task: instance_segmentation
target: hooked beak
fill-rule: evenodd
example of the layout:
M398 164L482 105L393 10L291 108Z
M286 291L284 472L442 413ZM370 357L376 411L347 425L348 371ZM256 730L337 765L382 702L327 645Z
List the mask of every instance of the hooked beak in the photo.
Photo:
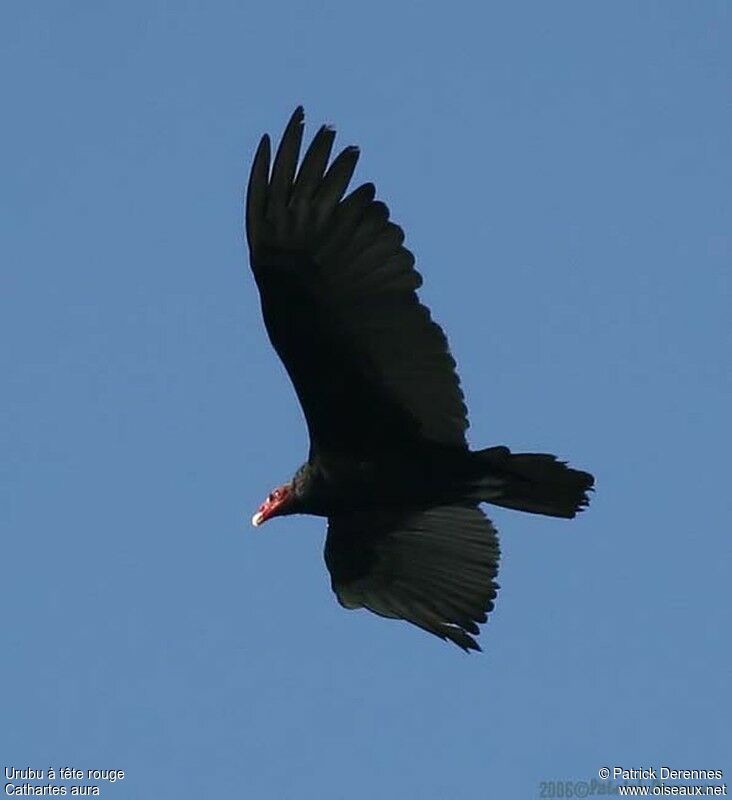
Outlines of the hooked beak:
M280 505L280 503L268 498L262 504L256 514L252 518L252 524L256 529L264 522L266 522L269 518L277 515L277 510Z
M257 527L271 518L280 515L288 504L291 494L288 488L284 487L279 487L270 494L252 517L251 522L254 527Z

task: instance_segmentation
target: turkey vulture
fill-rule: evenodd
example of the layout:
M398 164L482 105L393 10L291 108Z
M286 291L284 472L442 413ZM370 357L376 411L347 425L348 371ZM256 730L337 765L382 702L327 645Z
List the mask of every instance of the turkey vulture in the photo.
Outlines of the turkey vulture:
M375 199L375 185L366 182L344 197L359 157L357 147L347 147L330 161L335 131L322 125L300 161L304 111L298 106L288 123L272 163L269 136L261 138L251 169L246 202L246 226L251 265L259 291L266 330L293 383L307 422L310 444L308 459L289 482L273 490L251 520L255 526L275 516L302 513L328 517L325 559L339 603L348 609L365 608L385 617L403 619L466 650L481 650L474 637L495 603L499 554L496 530L478 506L482 502L554 517L572 518L586 506L594 478L546 454L514 454L504 445L471 452L466 442L467 410L445 335L415 294L422 281L400 227L390 220L387 205Z

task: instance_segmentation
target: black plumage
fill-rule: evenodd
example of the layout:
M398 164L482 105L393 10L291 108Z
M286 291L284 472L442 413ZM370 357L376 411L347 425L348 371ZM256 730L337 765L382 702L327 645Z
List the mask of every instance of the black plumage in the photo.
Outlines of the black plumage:
M269 137L263 136L253 161L247 194L246 225L251 264L260 294L267 333L287 370L302 406L310 435L310 456L291 481L272 492L253 519L256 525L277 514L309 513L329 517L325 557L339 601L348 608L364 607L384 616L404 619L466 649L480 649L473 637L494 605L499 551L495 530L477 506L481 501L553 516L572 517L587 504L593 477L544 454L513 454L503 446L472 452L466 444L467 410L446 337L415 293L422 282L399 226L390 221L387 205L375 199L374 184L366 183L344 196L358 160L358 148L348 146L329 164L335 133L330 127L320 127L300 163L304 110L297 108L288 123L272 163Z

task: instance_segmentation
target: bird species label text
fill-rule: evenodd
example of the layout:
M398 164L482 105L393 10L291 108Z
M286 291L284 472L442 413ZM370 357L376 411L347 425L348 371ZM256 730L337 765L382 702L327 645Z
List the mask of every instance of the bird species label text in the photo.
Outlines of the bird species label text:
M81 769L65 766L57 768L51 767L44 769L29 767L18 768L6 766L4 770L3 797L77 796L100 797L105 784L112 784L125 779L125 772L120 769Z

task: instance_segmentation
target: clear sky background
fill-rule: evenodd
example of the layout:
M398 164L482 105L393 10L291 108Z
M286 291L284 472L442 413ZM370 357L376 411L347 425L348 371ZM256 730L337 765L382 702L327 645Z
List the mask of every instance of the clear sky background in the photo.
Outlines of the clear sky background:
M724 769L731 785L730 590L732 519L730 500L732 5L728 2L403 3L81 0L3 4L0 12L2 289L0 296L2 447L2 632L1 766L116 768L127 772L107 798L538 798L541 781L592 780L602 766ZM553 452L597 474L597 492L588 511L573 523L489 508L502 536L499 604L480 637L485 654L468 656L412 627L337 606L322 559L324 521L305 517L273 521L255 533L248 520L266 493L302 463L308 447L299 406L263 330L241 225L243 189L254 148L264 130L277 136L297 103L305 104L308 136L325 120L337 125L339 143L362 146L358 180L372 180L402 226L426 281L421 295L449 334L471 411L471 444Z

